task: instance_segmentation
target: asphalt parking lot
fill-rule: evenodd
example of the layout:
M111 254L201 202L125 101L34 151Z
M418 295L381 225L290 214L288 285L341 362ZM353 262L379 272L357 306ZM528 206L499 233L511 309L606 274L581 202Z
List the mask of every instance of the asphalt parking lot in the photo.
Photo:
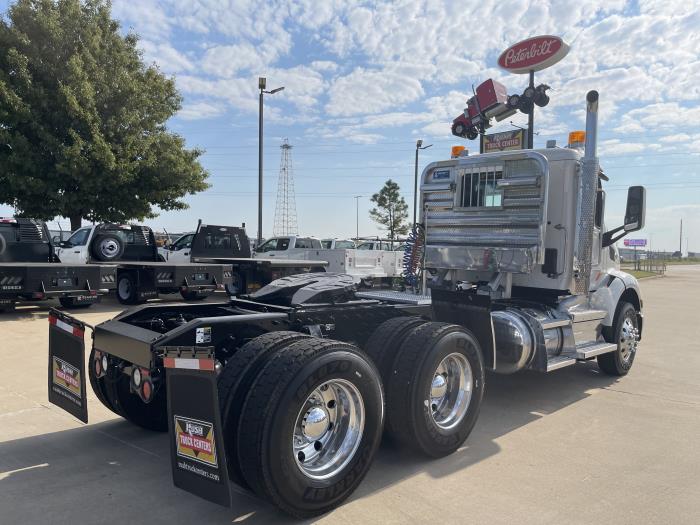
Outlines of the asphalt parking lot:
M485 400L477 426L461 450L449 457L432 461L383 445L367 478L345 505L316 521L323 523L697 523L700 509L700 322L693 299L700 294L700 266L671 266L667 277L642 281L645 310L644 338L630 375L619 380L600 373L594 361L548 374L524 373L510 377L488 376ZM16 313L0 317L0 354L3 369L0 388L0 523L48 523L290 523L269 505L235 487L232 509L215 506L172 486L166 435L144 431L114 416L90 393L90 425L83 425L46 401L47 305L20 307ZM108 319L122 309L116 301L109 299L78 316L90 325Z

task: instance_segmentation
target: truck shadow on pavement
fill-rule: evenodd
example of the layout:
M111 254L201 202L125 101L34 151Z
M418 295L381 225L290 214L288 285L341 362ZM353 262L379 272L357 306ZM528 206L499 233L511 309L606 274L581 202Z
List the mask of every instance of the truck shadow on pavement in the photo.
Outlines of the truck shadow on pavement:
M0 443L0 505L5 522L42 523L48 521L55 523L95 522L116 522L126 518L135 522L164 523L219 522L234 523L295 523L268 504L232 484L232 508L228 509L211 504L174 487L171 480L167 435L144 431L119 418L89 426ZM439 479L465 469L499 453L498 438L584 399L593 391L610 386L617 379L600 373L595 363L586 363L550 374L522 373L511 376L488 375L485 398L476 427L463 447L453 455L437 460L430 460L394 446L385 439L369 473L349 501L357 501L420 474ZM47 419L64 418L63 413L47 409ZM484 480L474 480L475 486Z

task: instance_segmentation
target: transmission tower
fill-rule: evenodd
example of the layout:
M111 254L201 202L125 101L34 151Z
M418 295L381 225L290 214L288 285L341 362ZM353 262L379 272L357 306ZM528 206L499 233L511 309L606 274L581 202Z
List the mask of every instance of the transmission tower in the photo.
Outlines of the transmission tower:
M288 139L285 138L281 146L281 160L278 181L277 197L273 233L276 235L293 235L298 233L296 208L292 165L291 150L293 146L289 144Z

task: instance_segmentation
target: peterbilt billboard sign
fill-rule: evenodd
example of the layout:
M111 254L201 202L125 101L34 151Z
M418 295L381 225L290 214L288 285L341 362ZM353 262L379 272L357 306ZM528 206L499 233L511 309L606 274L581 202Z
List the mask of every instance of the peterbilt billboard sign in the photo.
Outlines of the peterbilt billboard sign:
M550 35L544 35L530 38L517 43L505 50L500 56L498 60L498 65L502 68L513 73L527 73L544 69L556 63L566 56L569 50L569 46L559 37Z

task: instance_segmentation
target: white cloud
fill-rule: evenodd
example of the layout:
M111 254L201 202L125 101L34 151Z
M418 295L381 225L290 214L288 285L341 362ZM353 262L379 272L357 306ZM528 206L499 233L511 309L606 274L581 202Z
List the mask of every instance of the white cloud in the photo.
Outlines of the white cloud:
M421 83L418 79L406 75L397 69L369 70L362 68L356 68L353 72L334 81L329 90L329 101L324 110L331 116L346 116L369 113L377 113L393 107L400 107L405 104L419 99L424 93Z
M141 40L138 47L143 51L144 59L148 62L155 62L163 72L170 74L193 70L194 66L191 60L185 55L166 43L157 43L147 40Z
M206 102L197 102L195 103L187 104L178 112L177 116L184 120L196 120L212 118L219 116L225 112L225 107L220 104L214 104Z

